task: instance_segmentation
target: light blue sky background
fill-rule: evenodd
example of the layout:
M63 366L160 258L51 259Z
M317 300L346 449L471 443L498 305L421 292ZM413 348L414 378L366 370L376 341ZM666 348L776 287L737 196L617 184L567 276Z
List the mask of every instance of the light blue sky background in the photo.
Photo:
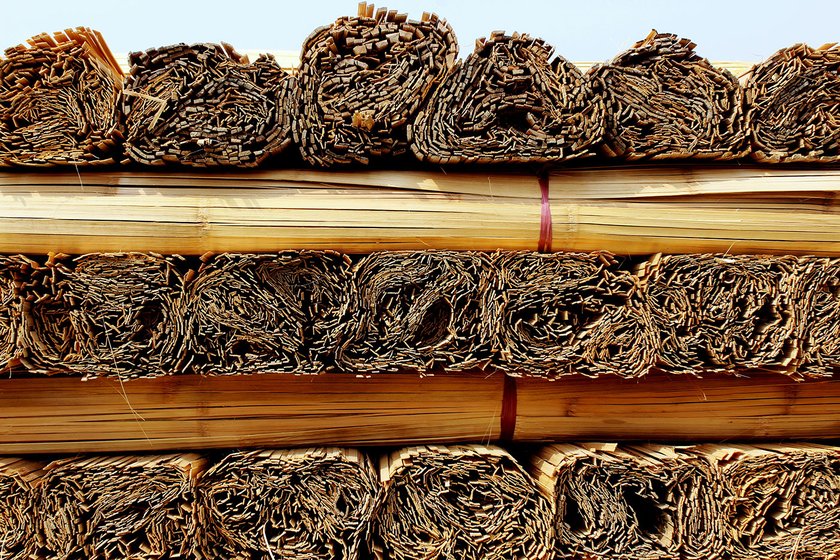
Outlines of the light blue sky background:
M448 19L455 29L464 55L471 51L474 39L495 30L522 31L545 38L568 60L607 60L654 28L688 37L697 42L699 53L711 59L757 61L794 42L807 42L815 46L840 39L840 0L783 1L663 0L587 0L565 1L535 0L471 0L458 2L438 0L396 0L384 5L418 18L422 11L433 11ZM227 41L240 50L278 50L299 51L303 39L316 27L356 11L356 2L341 0L283 2L276 0L225 1L207 0L200 2L169 0L0 0L0 45L4 48L17 44L37 33L81 25L100 29L114 52L121 53L180 42Z

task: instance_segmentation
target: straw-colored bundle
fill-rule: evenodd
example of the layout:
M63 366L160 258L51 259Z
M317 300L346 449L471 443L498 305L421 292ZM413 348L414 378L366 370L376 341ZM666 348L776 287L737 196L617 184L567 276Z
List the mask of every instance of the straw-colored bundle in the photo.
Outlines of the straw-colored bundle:
M370 158L401 154L407 151L406 127L415 117L428 94L453 65L458 53L457 41L451 27L436 15L423 13L422 21L408 20L406 15L382 8L374 13L374 6L361 2L357 17L341 17L334 24L316 29L304 42L297 79L300 87L299 115L295 118L295 141L299 143L303 157L310 163L325 166L355 162L367 163Z
M661 341L658 365L670 373L699 373L703 371L734 371L747 368L769 368L792 369L798 352L798 332L795 304L791 297L795 288L797 260L793 257L776 257L701 254L657 256L649 263L652 276L648 281L647 292Z
M16 165L35 166L108 164L120 160L121 131L118 114L118 105L122 89L123 74L101 35L90 29L79 27L52 35L42 34L28 40L29 46L20 45L5 51L6 59L0 59L0 165Z
M193 545L195 523L194 508L196 476L205 468L206 461L197 455L181 454L162 456L121 456L57 460L47 466L40 488L40 503L45 545L54 559L165 559L187 557Z
M381 476L385 490L374 517L373 552L377 559L404 560L434 560L448 558L471 560L522 559L545 560L551 557L551 506L534 482L513 457L499 447L468 445L464 446L420 446L403 449L381 458Z
M752 156L759 161L774 163L783 162L817 162L824 163L840 161L840 124L837 117L840 106L840 45L832 42L815 49L801 43L781 50L751 70L746 87L746 95L752 142Z
M99 253L81 256L72 261L59 259L48 261L48 266L36 270L26 291L29 324L24 335L25 363L28 369L42 373L75 372L89 377L101 374L128 377L160 375L167 372L165 350L171 343L171 330L175 321L176 305L180 282L174 258L153 254L127 253Z
M373 466L365 456L356 450L331 448L312 448L297 450L259 451L231 454L212 467L201 477L199 511L200 523L198 557L206 559L253 560L293 559L353 560L359 558L359 548L369 530L369 524L379 489Z
M808 376L831 376L840 366L840 259L828 259L802 258L798 269L797 304L798 319L801 323L802 348L797 370Z
M43 473L44 463L20 458L0 458L0 557L4 560L27 560L40 557L38 533L40 525L40 517L36 509L36 490L32 488Z
M262 55L252 64L226 44L180 44L132 54L129 59L132 67L126 82L123 110L126 116L126 149L131 158L140 163L155 165L178 163L191 166L224 166L247 167L255 166L286 148L291 141L289 108L292 80L271 55Z
M435 164L460 163L515 163L561 161L594 154L594 145L603 135L603 106L593 99L584 76L573 64L558 56L553 58L553 49L542 40L515 33L511 36L495 31L488 39L478 39L474 52L463 63L459 62L432 96L413 124L408 129L412 150L419 159Z
M489 292L487 305L493 337L493 346L498 352L494 363L505 371L553 378L574 373L593 376L609 373L625 377L637 377L645 374L652 365L656 354L656 339L650 313L640 296L636 277L625 271L619 270L615 258L607 253L580 254L576 253L545 254L521 252L496 254L495 263L497 280L494 292Z
M431 252L375 253L363 258L354 266L351 294L342 342L339 346L336 359L338 367L357 372L379 372L409 369L424 372L440 369L455 371L479 367L488 362L489 354L485 332L486 320L480 294L487 289L489 260L481 253Z
M0 370L12 369L17 365L21 348L19 340L23 317L23 303L20 293L20 282L28 276L24 271L33 265L38 265L24 257L8 257L0 256Z
M194 277L187 284L183 313L187 339L177 369L217 374L272 372L321 373L335 350L337 331L347 296L349 281L349 258L332 252L290 251L277 254L224 254L205 260Z
M594 93L603 97L607 113L604 151L609 155L631 159L707 158L724 160L742 157L748 153L746 126L742 108L742 91L737 80L728 70L715 68L709 61L697 55L694 50L696 45L689 40L670 34L659 34L653 30L647 37L606 64L593 67L588 73Z
M654 445L616 447L611 444L576 445L558 444L545 447L533 458L533 472L541 487L552 496L556 508L555 531L555 559L597 558L650 559L670 558L701 559L717 558L726 542L722 522L718 475L711 462L693 450Z

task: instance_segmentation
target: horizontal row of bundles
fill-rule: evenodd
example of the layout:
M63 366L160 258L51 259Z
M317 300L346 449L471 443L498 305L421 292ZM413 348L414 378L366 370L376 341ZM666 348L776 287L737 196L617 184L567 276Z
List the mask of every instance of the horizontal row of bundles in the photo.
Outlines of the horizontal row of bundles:
M332 448L238 452L214 459L193 454L67 458L46 462L16 458L0 459L0 524L4 559L149 559L180 558L246 560L299 559L352 560L366 557L397 560L492 560L717 558L771 560L835 558L840 552L840 448L808 444L669 446L664 445L556 444L525 456L525 466L501 447L477 445L407 447L381 456L378 476L370 459L357 450Z
M463 252L449 251L383 252L353 257L333 252L290 251L268 254L208 254L196 259L147 253L96 253L75 258L55 254L40 260L24 256L0 257L0 368L46 374L115 375L126 378L185 373L211 374L352 372L360 374L407 371L428 373L494 369L517 375L556 378L575 373L593 377L609 374L633 379L655 370L684 374L770 370L800 377L832 376L840 364L840 259L784 256L742 256L706 254L655 256L643 261L620 261L609 253Z
M131 54L127 77L98 33L84 28L34 37L28 44L8 49L0 64L0 165L48 166L127 163L249 167L259 165L295 143L305 163L318 166L365 164L408 153L430 164L564 162L597 155L628 160L686 158L727 160L749 156L764 162L835 162L840 160L837 107L840 102L840 47L831 43L816 49L801 44L782 50L752 69L743 87L731 73L698 56L690 40L654 32L612 60L583 73L543 41L524 34L495 33L476 42L475 51L462 61L454 32L446 21L428 13L419 21L362 3L357 17L344 17L314 31L303 44L299 70L292 76L265 54L252 63L227 44L180 44Z

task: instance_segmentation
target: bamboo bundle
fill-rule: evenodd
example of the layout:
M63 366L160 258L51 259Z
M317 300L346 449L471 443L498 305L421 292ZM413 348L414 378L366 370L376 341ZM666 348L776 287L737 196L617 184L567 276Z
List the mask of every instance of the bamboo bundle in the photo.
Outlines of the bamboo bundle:
M367 458L353 449L311 448L298 450L261 451L231 454L210 468L202 477L199 484L200 500L198 508L200 518L198 558L211 559L250 560L289 559L332 559L351 560L359 558L359 548L368 532L370 520L379 489L373 466Z
M722 521L719 488L721 482L712 462L691 448L677 448L655 445L627 446L620 448L612 444L576 445L548 445L534 457L532 465L534 476L543 490L549 493L556 507L555 532L555 558L615 558L638 559L674 558L718 558L726 542Z
M829 259L802 258L799 265L796 295L801 307L798 319L802 325L802 347L797 370L806 376L829 376L840 367L840 259Z
M412 150L419 159L434 164L463 163L541 162L562 161L594 154L594 146L603 135L603 107L593 99L584 75L571 63L559 56L553 58L553 48L540 39L534 39L525 34L508 36L501 32L494 32L490 37L477 40L475 50L463 63L459 62L433 94L414 122L408 126L408 137Z
M670 373L698 373L704 371L733 371L746 368L777 368L793 370L799 349L796 304L792 297L795 288L797 263L795 257L776 257L713 255L658 255L650 261L651 276L647 292L661 341L658 365Z
M125 85L123 109L127 125L126 148L130 157L140 163L152 165L175 163L198 167L217 166L253 167L284 150L291 142L291 117L289 113L292 79L270 55L261 56L253 63L235 52L231 45L219 44L176 45L130 54L131 69Z
M592 377L607 373L627 377L636 377L646 374L652 365L656 355L657 343L650 312L639 295L637 279L628 272L619 270L615 258L607 253L577 254L499 253L495 258L497 280L494 293L490 293L487 304L493 336L493 346L498 352L494 363L506 372L555 378L576 373Z
M357 17L341 17L333 24L315 30L304 42L297 79L300 89L299 111L294 124L294 137L305 160L312 164L326 166L356 162L366 163L373 157L399 155L407 151L406 127L415 117L429 92L453 65L458 53L457 41L449 23L435 15L424 13L421 21L408 20L406 15L380 8L374 15L374 6L361 2Z
M652 31L647 37L606 64L593 67L588 73L594 93L604 99L607 115L604 151L610 156L631 160L646 159L700 158L725 160L743 157L748 153L747 128L742 109L742 91L736 78L727 70L715 68L709 61L697 55L690 40Z
M0 370L7 369L11 370L17 366L22 346L19 342L20 332L23 320L23 301L20 294L20 285L23 279L29 276L27 269L35 263L24 257L8 257L0 256Z
M815 49L801 43L779 51L766 61L756 66L750 71L745 92L750 125L753 159L771 163L788 162L817 162L824 163L840 161L840 131L836 117L840 96L840 45L831 43Z
M44 463L20 458L0 458L0 540L0 557L4 560L26 560L40 557L38 530L39 515L36 511L36 492L33 488L33 484L43 473Z
M102 559L121 558L144 559L181 558L187 555L193 545L195 521L193 510L196 478L207 462L196 454L180 454L163 456L148 456L96 457L57 460L49 465L39 487L45 546L58 558L68 559L75 558Z
M732 537L732 557L742 559L771 560L836 558L840 552L840 448L794 443L785 445L740 446L710 445L702 448L719 463L726 489L724 507L725 520Z
M121 159L122 134L118 113L118 105L122 90L123 73L101 35L90 29L80 27L54 33L54 37L44 34L33 37L27 46L21 45L5 50L6 59L0 59L0 167L7 165L38 166L112 164Z
M320 373L331 359L337 343L337 332L347 297L349 280L349 258L330 252L288 252L278 254L258 255L223 254L212 258L206 257L194 278L187 282L184 304L180 312L186 332L183 344L179 343L180 359L175 370L219 374L267 372Z
M447 446L434 445L405 448L382 457L380 469L384 492L374 514L372 551L377 559L431 559L454 558L491 560L507 558L514 559L547 560L550 556L552 538L551 523L551 508L548 501L515 459L501 448L481 445Z
M178 352L172 345L170 331L175 324L180 281L174 258L153 254L125 253L101 253L81 256L70 262L59 258L36 270L30 285L26 287L28 325L22 342L25 356L21 359L28 370L42 373L73 372L89 377L101 374L131 377L157 375L168 372L166 348Z
M490 352L484 331L487 319L484 315L481 296L489 281L488 258L478 253L430 252L373 253L361 260L353 267L353 281L347 315L336 359L337 367L357 372L368 373L408 369L424 372L440 368L451 371L470 369L483 365L488 361Z

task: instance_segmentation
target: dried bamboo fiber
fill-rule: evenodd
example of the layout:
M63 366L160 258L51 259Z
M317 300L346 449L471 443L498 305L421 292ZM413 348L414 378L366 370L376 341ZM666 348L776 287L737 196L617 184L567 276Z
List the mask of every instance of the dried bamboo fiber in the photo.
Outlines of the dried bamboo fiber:
M810 444L792 444L781 445L744 446L712 445L700 448L718 462L726 489L724 505L725 520L732 537L731 557L742 559L769 560L787 560L793 558L808 560L828 559L840 557L840 448Z
M587 80L575 66L560 56L553 57L554 50L542 40L519 34L508 35L495 31L490 37L477 40L475 50L464 62L459 62L433 94L414 122L408 126L408 138L414 153L419 159L434 164L465 163L541 162L562 161L594 154L595 145L603 135L604 112L602 104L593 99Z
M137 162L153 165L176 163L192 166L220 166L252 167L281 152L291 143L291 117L288 106L291 102L292 78L280 67L272 56L261 56L252 64L226 44L179 44L130 55L132 67L126 82L123 108L127 127L126 148L130 157Z
M370 158L402 154L407 151L406 127L415 117L428 94L453 65L458 53L457 41L450 25L436 15L423 13L422 21L408 20L406 15L380 8L374 15L374 6L361 2L357 17L341 17L333 24L315 30L304 42L301 55L301 65L296 76L300 89L299 113L294 120L294 136L304 158L311 164L326 166L356 162L367 164Z
M395 252L391 253L375 253L361 259L353 268L353 278L350 301L336 360L339 369L364 373L395 371L409 369L425 372L439 369L454 371L469 369L484 365L489 360L490 350L485 330L487 323L481 295L487 288L490 274L488 256L476 253L435 252Z
M840 109L840 45L832 43L813 49L801 43L779 51L750 71L745 91L752 144L752 156L757 160L770 163L789 162L815 162L826 163L840 161L840 125L837 120Z
M353 560L359 558L360 545L367 535L375 501L379 493L379 486L373 466L368 459L355 449L311 448L296 450L260 451L228 455L208 470L199 481L200 500L198 508L200 520L198 557L206 559L253 560L289 559L298 560Z
M608 444L588 446L568 444L548 446L535 456L532 465L534 476L544 491L549 492L556 507L555 532L555 557L565 559L601 558L648 559L670 558L701 559L719 558L726 541L722 522L720 492L721 482L712 462L691 448L677 448L655 445L626 446L621 448Z
M6 59L0 59L0 167L7 165L35 166L112 164L120 159L122 136L118 113L118 105L122 90L123 74L101 35L90 29L80 27L54 33L54 37L44 34L33 37L27 46L21 45L5 50Z
M534 560L547 560L551 553L551 506L534 482L511 455L499 447L477 445L451 446L432 445L405 448L382 457L380 470L384 493L374 515L372 551L377 559L400 560L457 558L467 560L523 559Z
M727 70L715 68L709 61L697 55L690 40L652 31L647 37L606 64L593 67L588 73L594 93L603 97L607 113L604 151L609 155L631 160L643 159L703 158L724 160L742 157L748 154L747 129L742 108L742 91L736 78Z
M0 458L0 541L0 557L4 560L27 560L40 557L40 540L38 535L39 515L36 509L36 492L33 488L33 484L43 473L44 463L20 458Z
M488 327L493 329L493 348L498 352L493 363L505 372L555 378L576 373L591 376L614 374L624 377L640 377L648 372L656 356L657 342L650 311L639 293L637 278L628 272L619 270L615 258L605 253L582 254L570 253L539 254L535 253L498 253L494 258L496 280L493 291L488 290L486 307L490 317Z
M193 278L187 284L183 307L180 311L186 340L177 344L180 358L175 370L217 374L231 374L269 372L320 373L332 359L337 342L337 333L349 290L349 258L330 252L290 252L277 254L259 255L224 254L207 258Z
M798 282L795 294L803 309L798 308L799 314L798 319L804 327L801 334L802 346L797 371L804 375L811 376L831 376L840 366L840 259L803 258L799 260Z
M31 265L30 260L23 257L6 257L0 256L0 370L16 368L22 348L19 340L23 321L23 300L20 294L22 280L30 276L28 269Z
M193 544L195 523L193 508L196 477L205 467L206 461L197 455L181 454L164 456L95 457L57 460L46 467L46 472L40 484L40 504L46 548L58 559L158 559L181 558L188 555Z

